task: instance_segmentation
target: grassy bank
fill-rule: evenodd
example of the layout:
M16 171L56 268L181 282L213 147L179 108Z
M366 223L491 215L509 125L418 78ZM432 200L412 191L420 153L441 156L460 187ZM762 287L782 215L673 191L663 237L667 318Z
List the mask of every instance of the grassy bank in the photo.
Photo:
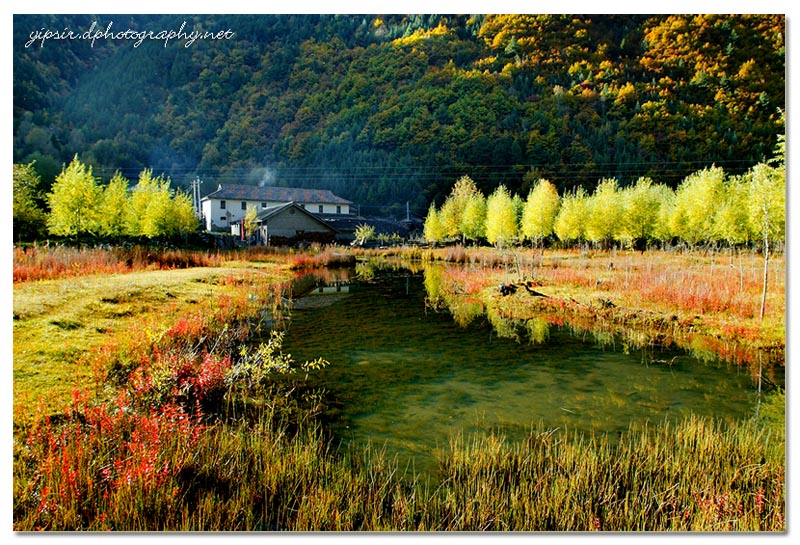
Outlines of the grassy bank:
M159 530L632 530L785 531L785 398L777 391L753 419L742 422L719 422L693 418L681 423L630 430L614 441L535 427L527 441L511 445L498 436L457 437L441 453L437 483L423 483L404 473L394 461L375 449L339 451L332 447L315 417L322 409L320 396L308 388L304 377L325 362L295 362L281 351L280 335L269 336L270 319L280 312L290 261L286 256L265 256L254 269L234 263L177 271L145 271L119 275L95 274L15 285L15 347L14 530ZM268 339L258 346L251 345L258 336ZM502 263L491 274L506 274ZM477 286L475 294L492 288Z
M270 283L286 276L280 264L249 264L245 267L232 261L225 266L196 268L166 271L141 271L124 274L97 274L14 284L13 354L14 358L14 402L15 420L27 417L37 405L44 405L45 410L54 410L70 400L73 388L84 388L95 380L96 366L95 351L126 340L139 339L148 331L157 331L177 321L182 314L210 312L222 297L231 295L244 278L249 277Z
M100 274L123 274L140 271L161 271L201 267L223 267L238 262L254 263L280 261L292 269L314 267L352 265L354 257L331 247L313 246L299 253L292 248L255 246L229 250L195 250L164 248L151 246L101 247L68 246L56 244L33 245L13 248L13 277L15 283Z
M764 319L759 317L764 259L756 253L650 251L646 253L614 251L545 251L519 248L500 251L484 248L466 248L458 246L430 250L412 249L398 252L398 256L420 262L440 262L454 266L444 268L434 290L456 314L476 305L505 318L521 320L544 317L557 324L568 324L579 329L609 333L625 337L634 345L674 343L693 351L747 365L758 365L759 361L783 366L785 347L785 256L773 257L771 261ZM501 285L511 285L513 292L504 295L497 288Z

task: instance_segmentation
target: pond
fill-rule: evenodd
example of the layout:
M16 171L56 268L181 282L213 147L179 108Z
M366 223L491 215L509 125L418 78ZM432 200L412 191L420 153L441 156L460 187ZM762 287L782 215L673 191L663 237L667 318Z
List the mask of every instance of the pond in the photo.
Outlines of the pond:
M477 433L501 432L508 440L521 440L538 426L608 434L612 439L635 423L677 421L691 414L738 419L752 416L757 398L756 386L747 370L720 362L701 361L678 349L660 349L654 357L610 343L574 335L569 328L551 327L545 341L538 343L499 336L486 319L476 320L466 327L458 325L449 312L427 306L423 274L400 269L381 272L364 280L342 278L328 286L318 285L295 300L283 347L297 362L322 357L331 364L316 377L330 401L333 432L343 443L371 443L421 473L435 470L435 449L447 449L451 438L460 434L467 440Z

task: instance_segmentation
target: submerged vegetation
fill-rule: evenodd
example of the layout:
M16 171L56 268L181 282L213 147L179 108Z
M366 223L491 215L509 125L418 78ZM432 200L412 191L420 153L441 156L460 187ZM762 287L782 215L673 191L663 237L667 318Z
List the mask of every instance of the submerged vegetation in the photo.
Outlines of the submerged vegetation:
M38 282L20 281L15 286L14 530L33 530L290 530L785 531L785 396L779 388L766 395L751 418L738 422L692 417L678 423L655 423L630 429L614 439L533 425L526 441L506 442L500 433L456 438L439 453L439 471L432 482L403 471L397 461L374 447L336 448L319 417L325 401L307 380L325 361L300 363L283 351L279 324L285 312L292 267L314 265L286 252L232 255L233 260L183 271L146 270L113 277L101 268L80 274L85 304L126 305L129 313L101 326L75 308L74 313L40 302ZM762 325L752 304L710 304L698 296L683 302L666 292L653 301L638 297L649 285L644 278L662 276L662 291L672 284L697 285L731 268L718 256L655 254L646 259L636 254L522 251L452 248L439 250L413 250L414 255L469 263L425 275L429 295L448 302L458 320L459 306L493 312L501 319L522 318L530 338L541 338L559 324L538 306L575 299L562 309L561 326L589 315L595 327L638 308L638 315L619 323L629 328L648 312L677 317L667 321L705 330L724 344L751 333L753 349L782 340L783 263L776 259L767 318ZM55 308L60 317L63 342L75 350L41 358L40 367L62 357L69 366L52 368L68 383L79 368L90 380L74 387L72 395L40 404L48 392L35 386L43 376L29 373L31 333ZM175 282L163 296L140 305L148 290L114 292L108 283L118 277L134 287L136 274ZM732 274L719 279L758 301L757 270L746 255ZM74 279L67 276L42 281L50 294L63 292ZM521 287L508 297L497 293L498 282ZM87 328L105 328L102 335L89 337ZM689 331L679 324L672 340ZM547 297L529 295L522 282L533 290ZM360 271L369 275L369 263L363 260ZM715 294L725 286L712 284Z

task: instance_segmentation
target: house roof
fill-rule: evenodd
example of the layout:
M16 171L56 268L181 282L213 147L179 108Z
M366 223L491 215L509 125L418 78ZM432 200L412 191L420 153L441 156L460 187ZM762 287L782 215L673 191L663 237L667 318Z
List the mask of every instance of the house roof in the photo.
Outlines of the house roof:
M375 229L375 234L382 234L391 235L396 233L402 235L407 235L409 229L404 223L388 219L374 218L368 218L352 215L347 216L343 215L317 215L317 217L325 219L328 223L336 228L341 233L354 233L358 226L364 224L371 226Z
M335 232L339 231L328 223L321 219L317 216L309 212L301 206L294 202L288 202L288 203L267 207L258 212L257 217L257 222L264 223L270 219L282 213L290 208L292 208L309 217Z
M237 200L291 202L322 204L351 204L353 202L333 194L330 190L279 187L271 186L261 186L230 184L220 184L217 190L205 196L203 200L212 199L222 199Z

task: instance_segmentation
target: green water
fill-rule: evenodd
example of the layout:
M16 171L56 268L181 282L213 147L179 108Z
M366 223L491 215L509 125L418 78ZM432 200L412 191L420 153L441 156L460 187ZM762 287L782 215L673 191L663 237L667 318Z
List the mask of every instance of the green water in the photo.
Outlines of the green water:
M551 328L547 342L537 344L499 337L484 319L464 328L456 324L448 313L426 307L423 277L402 270L380 274L370 281L299 297L294 306L283 347L298 361L323 357L331 363L316 379L327 392L333 430L342 442L370 442L423 472L435 468L435 449L448 447L451 436L500 431L510 440L522 439L539 422L547 427L616 435L634 423L676 421L690 414L718 417L745 418L752 415L758 394L751 378L744 370L721 363L700 361L679 350L665 350L655 354L655 359L673 362L670 366L652 363L654 354L626 353L618 346L597 344L594 339L576 338L567 329Z

